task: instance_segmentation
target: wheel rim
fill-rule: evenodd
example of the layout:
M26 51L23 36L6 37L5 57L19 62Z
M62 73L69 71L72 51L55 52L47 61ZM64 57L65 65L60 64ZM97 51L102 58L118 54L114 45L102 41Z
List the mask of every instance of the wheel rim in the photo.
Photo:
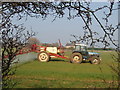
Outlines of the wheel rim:
M80 59L79 56L74 56L73 59L73 61L78 62L79 62Z
M39 60L44 61L46 61L48 59L48 55L45 53L41 53L39 56Z
M94 59L93 62L94 64L98 64L98 60L96 59Z

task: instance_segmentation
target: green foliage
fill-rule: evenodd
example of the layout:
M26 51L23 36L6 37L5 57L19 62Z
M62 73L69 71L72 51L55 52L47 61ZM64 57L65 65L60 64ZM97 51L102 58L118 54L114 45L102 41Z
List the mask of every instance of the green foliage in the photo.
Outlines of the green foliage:
M88 50L106 50L110 51L111 50L116 50L113 48L88 48Z
M17 70L16 75L12 78L14 78L14 80L18 82L15 88L90 88L99 87L103 88L108 87L109 84L112 79L112 75L114 75L114 73L111 73L111 69L108 66L108 64L112 64L113 62L113 60L111 54L115 54L115 52L99 52L101 53L102 63L99 65L93 65L89 63L75 64L69 63L69 61L67 60L57 59L53 59L49 62L45 63L42 63L37 60L29 62L19 66L19 67ZM106 79L108 83L106 84L103 83L102 79ZM103 74L100 70L100 66L102 68ZM65 55L70 55L71 53L69 52Z

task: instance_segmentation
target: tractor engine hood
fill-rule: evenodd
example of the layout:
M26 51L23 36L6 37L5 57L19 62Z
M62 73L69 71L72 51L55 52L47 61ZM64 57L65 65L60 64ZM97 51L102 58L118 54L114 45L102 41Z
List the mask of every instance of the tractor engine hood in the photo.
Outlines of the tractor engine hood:
M99 53L93 52L88 52L90 56L91 55L99 55Z

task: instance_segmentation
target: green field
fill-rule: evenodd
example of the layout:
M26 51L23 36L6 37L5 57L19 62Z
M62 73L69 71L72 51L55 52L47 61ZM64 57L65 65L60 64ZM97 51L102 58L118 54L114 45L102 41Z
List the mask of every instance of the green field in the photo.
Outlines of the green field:
M115 56L115 52L103 52L102 50L101 55L102 60L101 64L97 65L94 65L89 63L75 64L69 63L69 61L67 60L57 59L53 59L50 61L46 63L42 63L37 60L36 60L29 62L23 64L18 66L16 73L13 78L14 78L14 82L18 82L17 83L15 87L16 88L90 88L99 87L103 88L108 87L109 83L110 82L112 81L112 77L114 74L111 70L108 65L111 65L114 61L112 58L113 53ZM103 83L103 79L104 79L108 82L107 83ZM69 57L70 53L68 51L66 55L68 55ZM102 68L102 73L100 69L100 68Z

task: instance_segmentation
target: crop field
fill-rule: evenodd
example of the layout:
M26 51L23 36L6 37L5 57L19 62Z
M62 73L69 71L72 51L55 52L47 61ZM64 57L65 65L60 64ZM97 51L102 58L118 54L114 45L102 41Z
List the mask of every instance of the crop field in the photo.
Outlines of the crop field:
M116 54L115 52L106 52L103 51L99 52L101 55L102 60L101 64L97 65L95 65L88 63L75 64L71 63L70 64L68 60L58 59L52 59L51 61L44 63L39 62L36 58L36 60L25 63L18 66L16 73L13 77L15 83L16 82L17 82L14 88L96 88L94 87L101 88L105 88L109 86L113 78L111 77L115 76L115 73L113 73L109 66L110 64L111 66L113 62L116 66L117 65L114 61L112 57L113 55L117 55ZM66 56L69 56L70 54L70 52L68 52L67 51ZM106 81L106 83L103 82L103 79L107 80Z

